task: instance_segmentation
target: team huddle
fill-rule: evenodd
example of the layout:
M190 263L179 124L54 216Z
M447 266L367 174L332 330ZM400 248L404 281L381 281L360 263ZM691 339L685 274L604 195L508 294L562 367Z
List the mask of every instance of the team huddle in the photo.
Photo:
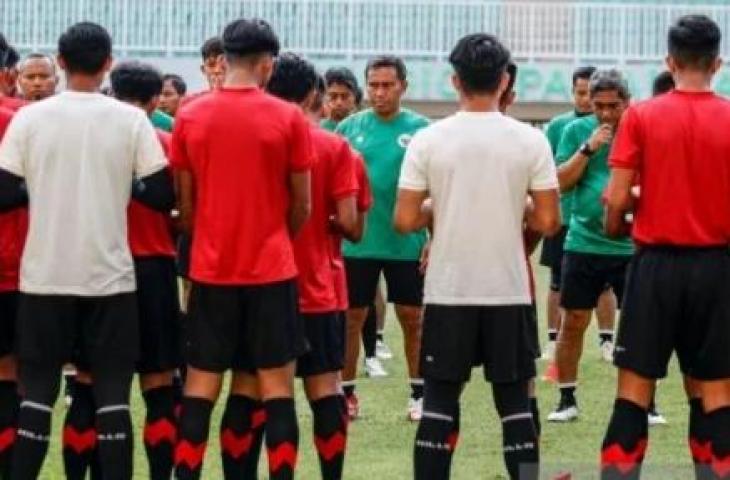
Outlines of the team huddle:
M400 105L408 83L403 60L387 54L370 59L364 72L369 108L359 109L363 94L352 71L338 67L321 76L308 60L281 49L277 35L264 20L239 18L201 48L208 91L188 95L184 79L137 61L112 62L112 40L105 28L87 21L73 25L59 38L57 59L35 53L23 59L0 37L0 479L38 479L51 441L51 418L64 371L74 368L62 438L65 475L71 479L131 479L134 475L130 388L137 373L147 412L142 437L152 480L201 478L214 408L227 377L230 383L219 430L223 472L226 479L256 479L264 445L271 480L294 478L300 436L294 398L295 378L300 378L313 417L313 439L323 480L342 479L349 424L361 413L355 383L362 341L368 375L386 375L377 357L388 352L378 332L383 301L393 304L403 333L410 391L404 418L419 423L413 448L414 479L448 479L459 436L460 396L475 366L483 367L501 423L504 461L510 479L537 479L540 475L540 415L535 391L536 361L540 356L534 281L530 257L544 237L542 263L551 268L546 357L555 359L560 401L546 419L559 424L579 417L576 387L584 334L596 310L602 355L619 368L617 397L601 450L600 474L603 479L639 479L651 423L664 422L653 402L657 380L666 376L669 359L676 351L689 399L689 444L697 479L730 479L730 136L730 102L712 93L711 82L720 65L721 32L711 18L692 14L676 20L668 32L668 71L657 79L654 98L633 104L626 80L619 71L581 67L573 75L576 110L554 118L543 132L508 116L518 69L506 47L492 34L470 34L458 40L449 57L461 110L436 123ZM57 95L57 65L65 74L65 90ZM613 333L616 308L622 309L617 338Z

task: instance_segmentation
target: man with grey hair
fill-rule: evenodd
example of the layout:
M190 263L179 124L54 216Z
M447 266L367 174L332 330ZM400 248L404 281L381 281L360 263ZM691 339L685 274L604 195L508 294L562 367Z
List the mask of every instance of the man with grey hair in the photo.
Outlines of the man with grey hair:
M57 74L55 61L51 56L40 53L32 53L22 60L18 67L19 72L18 85L24 99L32 102L45 99L55 94L59 79Z
M548 421L563 422L574 420L579 414L575 394L578 365L582 351L584 334L598 300L608 285L612 288L620 305L624 284L625 271L634 249L631 237L609 238L603 231L604 208L601 197L610 175L607 159L613 137L623 113L628 106L630 97L627 84L620 72L613 70L598 70L590 79L590 94L594 114L574 120L564 130L556 155L556 160L561 191L573 193L573 213L568 228L563 266L561 307L566 311L558 339L556 354L560 395L558 408L548 416Z

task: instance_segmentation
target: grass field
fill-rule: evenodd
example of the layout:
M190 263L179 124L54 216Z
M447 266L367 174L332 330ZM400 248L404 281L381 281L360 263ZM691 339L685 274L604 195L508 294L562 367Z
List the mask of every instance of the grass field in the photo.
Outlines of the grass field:
M391 375L385 379L373 381L362 376L358 387L363 417L351 425L344 478L350 480L408 479L412 477L412 446L416 426L405 421L405 409L408 392L399 327L391 310L387 319L386 341L397 355L385 364ZM613 402L616 375L614 368L600 360L594 324L587 335L586 349L581 367L578 400L583 413L581 419L569 425L548 425L545 418L558 399L555 386L540 382L538 388L543 428L541 451L545 478L552 478L551 472L565 469L573 472L572 480L596 478L598 453ZM461 480L506 478L501 455L501 427L492 405L491 394L479 371L475 370L462 398L461 438L454 460L452 478ZM686 403L675 365L671 374L659 387L658 400L661 411L669 419L670 425L653 428L643 479L691 479L689 456L686 445ZM318 464L311 442L311 416L306 402L300 394L298 401L300 424L300 450L298 478L307 480L319 478ZM60 401L55 410L53 435L59 440L53 441L41 478L47 480L63 479L63 470L60 449L60 432L65 408ZM208 479L222 479L217 434L222 402L215 411L203 478ZM141 442L137 440L135 454L135 478L147 479L145 455ZM143 403L135 387L133 410L138 439L143 416ZM539 298L544 299L547 282L547 270L538 267ZM265 479L266 465L262 459L260 477ZM540 325L544 328L545 314L540 308ZM545 369L541 361L539 370Z

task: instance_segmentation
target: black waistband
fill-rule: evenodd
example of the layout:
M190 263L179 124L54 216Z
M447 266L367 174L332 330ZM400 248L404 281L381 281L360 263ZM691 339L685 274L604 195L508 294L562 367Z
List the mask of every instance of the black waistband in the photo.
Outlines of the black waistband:
M637 252L645 252L678 253L724 253L730 251L730 245L688 245L654 244L650 245L646 244L637 245Z

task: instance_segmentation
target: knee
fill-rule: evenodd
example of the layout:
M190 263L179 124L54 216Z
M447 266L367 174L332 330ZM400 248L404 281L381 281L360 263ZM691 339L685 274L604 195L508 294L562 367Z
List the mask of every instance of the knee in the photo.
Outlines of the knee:
M578 314L570 312L566 314L561 327L561 335L571 337L581 337L587 328L590 320L590 314L586 315L582 313Z

